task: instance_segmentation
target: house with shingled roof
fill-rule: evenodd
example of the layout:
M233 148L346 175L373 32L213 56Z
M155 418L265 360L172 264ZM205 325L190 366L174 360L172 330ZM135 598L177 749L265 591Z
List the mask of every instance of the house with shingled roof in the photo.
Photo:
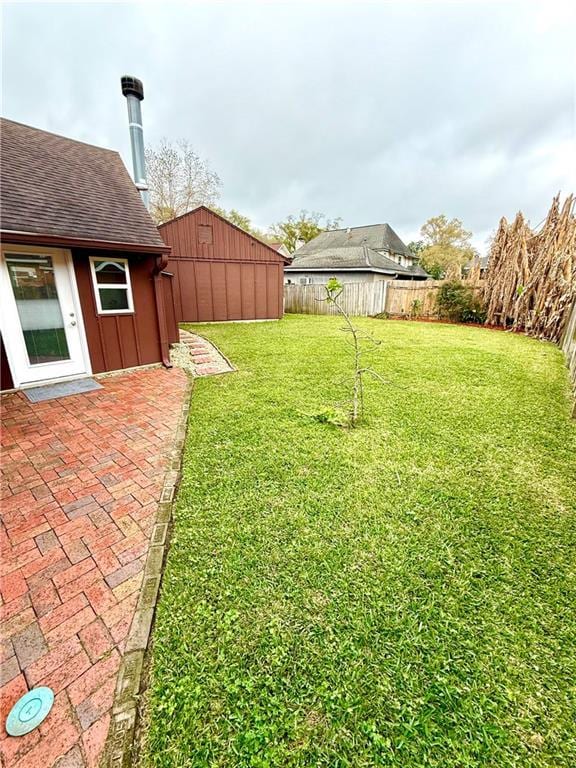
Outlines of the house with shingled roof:
M331 277L335 277L341 282L370 282L378 280L426 280L430 275L418 264L418 259L387 223L325 231L297 250L291 263L285 267L285 282L299 284L324 283Z
M0 172L1 189L0 216L2 242L0 260L0 388L6 390L157 363L169 366L169 343L179 339L170 292L169 276L165 274L170 247L163 241L118 153L5 119L0 122L2 145Z

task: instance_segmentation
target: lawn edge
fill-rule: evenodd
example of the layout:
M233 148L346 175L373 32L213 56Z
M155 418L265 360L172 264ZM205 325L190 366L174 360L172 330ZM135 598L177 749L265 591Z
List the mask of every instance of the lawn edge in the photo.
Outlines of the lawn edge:
M140 700L145 668L145 658L154 623L155 611L159 595L164 565L169 545L169 526L172 519L172 513L182 472L182 464L194 378L187 373L188 380L175 436L169 455L168 468L165 475L152 532L136 609L127 638L118 674L109 729L105 747L100 764L103 768L129 768L134 765L133 753Z

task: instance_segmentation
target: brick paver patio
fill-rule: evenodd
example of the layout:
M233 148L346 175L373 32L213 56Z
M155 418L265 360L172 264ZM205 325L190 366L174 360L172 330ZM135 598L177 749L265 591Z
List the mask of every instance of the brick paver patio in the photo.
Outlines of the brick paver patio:
M0 614L2 625L0 696L2 714L0 748L8 768L77 768L97 766L106 739L118 670L139 593L144 562L171 447L187 388L186 374L177 368L144 370L101 379L102 390L32 405L22 393L2 395L2 500ZM51 686L56 696L53 711L38 729L21 738L8 737L4 729L6 714L14 702L31 687L42 685Z

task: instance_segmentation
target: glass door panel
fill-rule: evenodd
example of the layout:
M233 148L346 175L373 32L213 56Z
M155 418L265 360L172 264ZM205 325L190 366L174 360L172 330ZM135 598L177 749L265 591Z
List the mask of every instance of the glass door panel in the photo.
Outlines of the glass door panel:
M5 257L10 280L23 333L28 358L31 365L70 360L70 355L61 308L55 281L52 259L48 256L19 256L10 254Z

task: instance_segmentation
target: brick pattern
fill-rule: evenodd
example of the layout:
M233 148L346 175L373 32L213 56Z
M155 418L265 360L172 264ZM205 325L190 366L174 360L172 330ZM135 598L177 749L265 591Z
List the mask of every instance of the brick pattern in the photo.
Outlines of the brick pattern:
M0 751L8 768L67 766L85 768L98 765L107 736L118 671L140 593L144 566L187 388L187 376L182 370L150 369L103 378L103 390L36 404L29 403L21 392L1 396L2 418L0 617L2 624L0 695ZM54 709L40 728L25 737L9 738L4 729L5 716L12 705L26 690L38 685L49 685L56 694Z
M206 376L231 372L235 370L228 360L220 353L218 349L207 340L205 338L184 330L180 330L180 342L186 345L191 356L192 372L194 376Z

